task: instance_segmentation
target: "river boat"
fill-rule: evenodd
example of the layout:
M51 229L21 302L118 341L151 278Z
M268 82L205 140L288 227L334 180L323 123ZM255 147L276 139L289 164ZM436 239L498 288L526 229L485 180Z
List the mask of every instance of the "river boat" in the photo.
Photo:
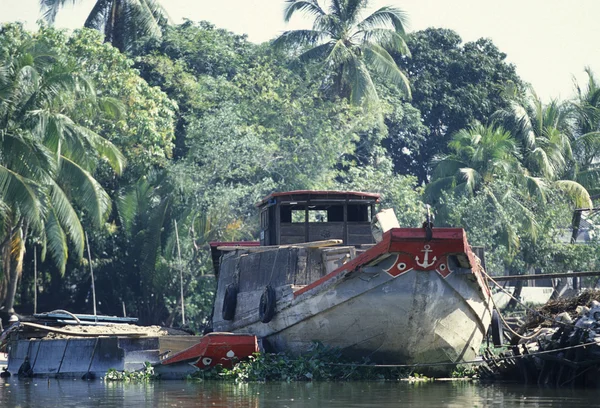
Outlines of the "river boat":
M265 350L284 351L299 354L307 351L317 342L340 349L347 357L385 364L420 364L431 374L446 374L457 364L475 358L492 318L490 292L483 277L482 261L468 244L465 232L462 228L435 228L428 218L422 228L400 228L389 210L374 214L380 195L371 193L338 191L292 191L271 194L256 205L260 214L260 242L212 243L211 248L218 283L212 319L212 330L257 335Z

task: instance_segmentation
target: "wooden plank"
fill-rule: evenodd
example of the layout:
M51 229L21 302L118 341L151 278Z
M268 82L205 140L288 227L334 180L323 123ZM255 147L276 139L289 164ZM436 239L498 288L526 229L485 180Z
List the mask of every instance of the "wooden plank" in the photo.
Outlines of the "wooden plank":
M305 248L317 248L333 246L338 245L342 243L342 239L331 239L329 240L317 241L300 243L280 246L281 245L267 246L252 247L236 246L221 246L216 249L223 251L229 251L244 250L248 252L261 252L271 250L276 250L282 248L290 248L294 247Z
M168 352L172 355L179 352L184 350L197 344L202 340L202 336L184 335L171 335L169 336L165 336L159 337L159 350L161 354Z
M77 337L122 337L126 336L135 337L147 337L147 333L133 332L112 333L104 334L99 333L77 332L69 331L33 323L25 322L19 323L24 326L38 329L50 332Z

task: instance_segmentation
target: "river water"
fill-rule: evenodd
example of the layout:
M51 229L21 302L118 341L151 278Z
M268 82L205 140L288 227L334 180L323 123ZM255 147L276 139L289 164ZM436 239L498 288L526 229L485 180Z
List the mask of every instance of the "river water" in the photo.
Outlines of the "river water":
M402 382L293 383L241 384L218 382L161 381L146 383L120 383L96 381L39 379L20 380L12 378L0 380L0 407L196 407L331 407L457 407L600 407L600 391L593 390L549 389L509 385L484 385L467 382L408 383Z

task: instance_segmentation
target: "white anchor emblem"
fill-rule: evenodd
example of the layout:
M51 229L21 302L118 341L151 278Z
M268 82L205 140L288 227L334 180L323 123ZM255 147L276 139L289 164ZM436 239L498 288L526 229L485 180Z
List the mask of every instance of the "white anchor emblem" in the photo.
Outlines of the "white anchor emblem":
M430 245L425 245L424 250L420 251L425 253L423 263L419 263L419 258L417 255L415 258L417 265L418 265L423 268L428 268L430 267L436 262L437 258L435 255L433 259L429 264L429 252L432 252L431 248L430 250Z

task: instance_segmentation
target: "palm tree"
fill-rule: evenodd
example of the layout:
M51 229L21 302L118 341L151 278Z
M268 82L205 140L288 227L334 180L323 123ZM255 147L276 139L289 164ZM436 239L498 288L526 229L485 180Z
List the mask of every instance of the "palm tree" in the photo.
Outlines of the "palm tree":
M332 85L334 91L337 95L348 99L354 104L358 104L365 100L370 101L377 100L377 94L370 71L374 71L391 84L399 86L407 96L411 96L410 86L407 78L397 65L389 52L409 55L409 51L404 39L405 34L406 16L401 10L390 6L383 6L362 20L361 13L368 7L368 0L331 0L327 13L320 5L318 0L286 0L284 19L287 23L297 11L314 16L313 28L309 30L296 30L286 31L273 42L276 48L284 48L301 47L299 58L301 62L317 61L322 63L326 74L326 82Z
M576 99L570 103L573 108L574 123L573 140L573 154L575 165L572 170L572 176L579 182L594 196L600 196L600 163L597 161L600 156L600 84L598 84L591 70L586 67L586 72L588 76L587 86L582 90L577 84L576 89Z
M525 168L521 165L518 144L510 133L499 126L485 126L478 124L468 129L459 131L454 134L449 145L452 153L435 159L432 180L426 187L426 195L429 201L437 202L444 191L470 196L484 194L495 212L502 215L506 206L519 209L516 215L519 219L520 226L515 226L509 221L503 224L502 235L509 250L516 250L519 246L519 230L535 238L537 231L535 215L524 203L531 199L541 202L545 200L546 184L542 179L530 176ZM497 188L496 182L502 183L503 189Z
M577 146L584 146L587 141L598 140L597 134L590 133L578 139L574 135L572 127L573 110L569 104L562 104L557 101L552 101L545 106L534 91L530 90L529 95L522 95L514 99L509 108L494 113L492 119L500 123L513 134L520 143L523 166L534 176L543 178L565 192L579 208L591 208L592 204L589 192L579 181L583 179L578 176L579 166L572 150Z
M167 23L168 19L166 12L157 0L97 0L83 26L104 32L105 40L123 52L129 49L136 41L145 36L160 37L162 33L162 27ZM41 0L40 4L46 20L52 25L58 12L69 0ZM79 0L70 0L72 4Z
M60 271L64 273L69 252L69 244L78 259L83 255L84 235L79 215L74 206L81 207L96 226L103 222L111 207L110 198L92 175L100 157L107 161L117 173L121 172L125 164L123 156L110 142L72 120L69 114L83 106L96 105L94 89L85 78L77 74L75 68L64 63L40 42L26 39L4 60L0 62L0 153L0 202L7 204L3 219L4 229L0 233L0 251L2 255L3 277L0 287L0 295L7 310L12 310L28 237L35 236L41 243L43 256L48 251Z

